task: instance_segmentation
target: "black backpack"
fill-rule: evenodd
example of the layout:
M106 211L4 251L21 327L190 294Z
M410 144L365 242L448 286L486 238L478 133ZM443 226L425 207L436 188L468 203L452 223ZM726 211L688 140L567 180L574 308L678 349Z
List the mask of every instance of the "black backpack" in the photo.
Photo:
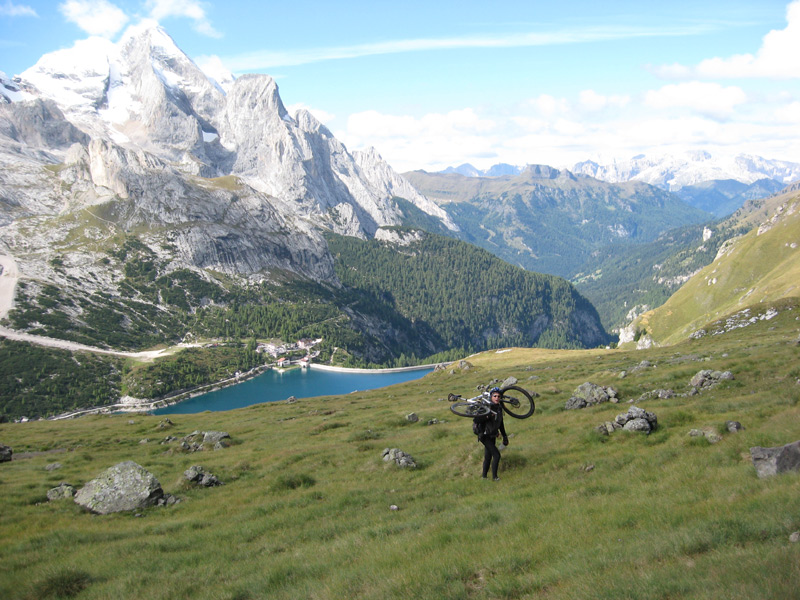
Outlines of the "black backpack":
M495 422L496 417L493 412L473 418L473 433L478 436L479 440L482 437L491 437L496 436L497 430L497 426Z

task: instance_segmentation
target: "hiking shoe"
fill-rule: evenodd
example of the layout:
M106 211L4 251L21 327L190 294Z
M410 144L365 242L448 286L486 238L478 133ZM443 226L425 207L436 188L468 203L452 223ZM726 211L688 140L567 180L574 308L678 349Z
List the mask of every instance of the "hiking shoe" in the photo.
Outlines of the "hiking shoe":
M494 476L493 481L499 481L500 479L499 477L495 477Z

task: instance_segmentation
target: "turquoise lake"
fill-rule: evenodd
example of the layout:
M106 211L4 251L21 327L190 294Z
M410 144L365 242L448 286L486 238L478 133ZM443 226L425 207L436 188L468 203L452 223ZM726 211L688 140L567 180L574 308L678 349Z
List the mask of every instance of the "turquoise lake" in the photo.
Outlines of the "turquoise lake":
M208 393L153 412L157 415L168 414L189 414L207 411L225 411L261 403L287 400L291 395L299 399L318 396L346 394L355 391L371 390L421 378L434 369L426 369L388 373L347 373L318 370L313 368L306 369L295 368L284 371L269 370L259 376L239 384Z

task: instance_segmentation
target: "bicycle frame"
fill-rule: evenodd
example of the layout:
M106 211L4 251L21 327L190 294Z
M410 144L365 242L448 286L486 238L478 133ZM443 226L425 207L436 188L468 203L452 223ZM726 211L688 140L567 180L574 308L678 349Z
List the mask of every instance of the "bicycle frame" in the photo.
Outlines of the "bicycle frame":
M535 405L531 393L515 385L511 385L501 389L500 404L504 412L517 419L526 419L534 413ZM490 398L491 394L488 390L471 398L464 399L461 395L449 394L447 399L452 403L450 409L454 414L464 417L475 417L487 414L492 403ZM507 392L511 392L510 396L506 396Z

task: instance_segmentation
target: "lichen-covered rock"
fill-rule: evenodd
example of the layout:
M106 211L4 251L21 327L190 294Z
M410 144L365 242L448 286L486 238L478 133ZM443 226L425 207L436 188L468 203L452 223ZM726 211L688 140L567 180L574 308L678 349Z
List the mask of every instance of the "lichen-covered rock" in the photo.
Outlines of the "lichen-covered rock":
M512 385L516 385L518 383L518 379L516 377L510 376L508 378L504 380L500 386L502 388L504 388Z
M751 457L758 476L760 478L771 476L782 473L800 470L800 440L780 447L773 447L769 448L761 447L754 447L750 448Z
M178 443L177 448L182 451L189 452L196 452L210 449L217 450L224 449L230 445L230 436L227 432L217 431L201 431L195 430L183 438L179 439L173 436L169 436L160 443L165 444L177 441Z
M632 405L626 413L617 414L613 422L607 422L594 429L599 433L604 434L610 434L620 429L628 431L641 432L648 434L657 428L658 424L656 414Z
M67 483L63 482L58 486L47 491L47 497L48 501L53 501L63 499L70 499L74 497L76 492L74 487Z
M642 418L635 418L626 422L623 428L624 430L637 432L650 433L651 427L649 423L646 419Z
M224 440L229 440L230 436L227 432L217 431L206 431L203 435L203 444L211 444L212 446Z
M671 398L676 395L673 390L669 389L656 389L644 393L639 397L637 401L641 402L654 399L667 399Z
M702 389L710 387L724 380L733 380L735 375L730 371L726 371L702 370L693 376L689 383L693 388Z
M688 434L692 437L704 437L709 443L714 444L720 442L722 438L714 429L707 427L700 429L691 429Z
M585 382L578 387L565 405L565 409L569 410L574 409L580 409L589 406L605 402L618 402L616 390L609 386L603 386L594 384L589 382Z
M159 482L152 474L133 461L125 461L106 470L79 490L74 499L77 504L94 513L103 514L140 509L158 504L164 501L165 495Z
M196 465L191 467L184 472L184 477L189 481L204 487L210 487L223 485L223 482L214 475L206 471L205 468L199 465Z
M382 457L385 462L389 462L393 461L397 466L405 468L416 468L416 464L412 456L396 448L385 448L382 453Z
M736 433L744 429L741 423L737 421L726 421L725 425L727 430L731 433Z

